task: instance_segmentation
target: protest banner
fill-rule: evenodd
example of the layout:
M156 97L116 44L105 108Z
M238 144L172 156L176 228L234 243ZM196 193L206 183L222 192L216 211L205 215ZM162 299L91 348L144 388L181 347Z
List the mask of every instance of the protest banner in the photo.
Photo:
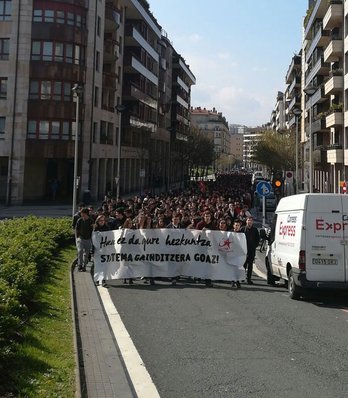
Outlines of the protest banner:
M114 279L145 277L164 277L187 276L206 279L227 281L243 279L246 274L243 267L246 257L247 251L245 235L241 233L205 230L173 229L122 229L106 232L94 232L92 238L95 249L94 254L94 277L95 281Z

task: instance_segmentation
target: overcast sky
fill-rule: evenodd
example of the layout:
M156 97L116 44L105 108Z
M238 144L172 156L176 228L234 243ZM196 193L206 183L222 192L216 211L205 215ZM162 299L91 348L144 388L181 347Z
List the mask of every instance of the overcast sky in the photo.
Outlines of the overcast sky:
M181 54L196 78L196 85L191 88L191 105L205 107L209 109L215 108L224 115L229 123L256 126L268 123L276 102L277 92L286 90L285 77L293 55L301 50L303 18L308 7L308 0L217 0L213 1L203 0L149 0L150 9L168 36L177 52Z

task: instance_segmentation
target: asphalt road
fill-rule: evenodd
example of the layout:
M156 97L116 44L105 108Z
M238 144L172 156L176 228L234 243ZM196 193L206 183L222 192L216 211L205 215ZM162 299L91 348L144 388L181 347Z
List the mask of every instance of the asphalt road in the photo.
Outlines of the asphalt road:
M140 280L131 286L115 281L108 289L115 305L162 398L181 397L268 397L286 398L291 397L321 398L346 397L348 393L348 347L347 343L348 321L348 296L327 293L301 301L290 300L284 286L269 287L261 277L254 276L255 285L250 286L243 284L242 289L231 289L228 284L216 283L212 289L200 284L192 284L182 281L174 287L167 282L157 282L155 286L146 285Z

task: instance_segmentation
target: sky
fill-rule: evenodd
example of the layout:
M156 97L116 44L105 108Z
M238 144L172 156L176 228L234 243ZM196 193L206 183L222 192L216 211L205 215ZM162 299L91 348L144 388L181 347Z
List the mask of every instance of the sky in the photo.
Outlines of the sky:
M229 124L239 124L251 127L260 126L270 121L271 113L275 106L278 91L285 91L286 86L285 79L292 57L300 51L302 44L302 25L308 6L308 0L149 0L150 9L158 22L166 32L176 51L185 59L196 79L196 84L191 89L191 106L212 109L214 108L224 116Z

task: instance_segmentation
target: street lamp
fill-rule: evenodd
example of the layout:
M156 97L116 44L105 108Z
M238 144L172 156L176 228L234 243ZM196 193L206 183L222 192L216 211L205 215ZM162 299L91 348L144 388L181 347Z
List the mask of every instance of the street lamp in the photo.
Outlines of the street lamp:
M312 193L313 191L313 185L312 154L312 145L313 147L312 140L312 122L313 116L312 101L312 97L315 92L316 92L317 88L313 85L309 85L308 87L304 89L305 94L309 97L310 101L309 125L309 192Z
M294 109L293 107L292 113L294 114L296 121L296 125L295 152L296 150L295 157L295 182L296 180L295 187L295 194L299 193L298 192L299 171L299 158L298 154L299 138L299 132L298 119L302 112L301 109L295 107Z
M78 161L78 144L79 122L79 109L80 95L81 97L83 91L81 85L80 87L77 83L73 86L72 90L76 104L76 112L75 135L75 142L74 161L74 165L73 188L73 194L72 213L73 217L75 215L76 211L77 191L79 182L79 178L77 177Z
M120 195L120 182L121 184L120 178L121 158L121 128L122 114L126 109L125 105L119 104L115 106L115 108L118 114L119 112L119 122L118 137L118 141L117 143L118 147L117 168L117 175L115 178L117 191L116 194L116 198L119 199Z

